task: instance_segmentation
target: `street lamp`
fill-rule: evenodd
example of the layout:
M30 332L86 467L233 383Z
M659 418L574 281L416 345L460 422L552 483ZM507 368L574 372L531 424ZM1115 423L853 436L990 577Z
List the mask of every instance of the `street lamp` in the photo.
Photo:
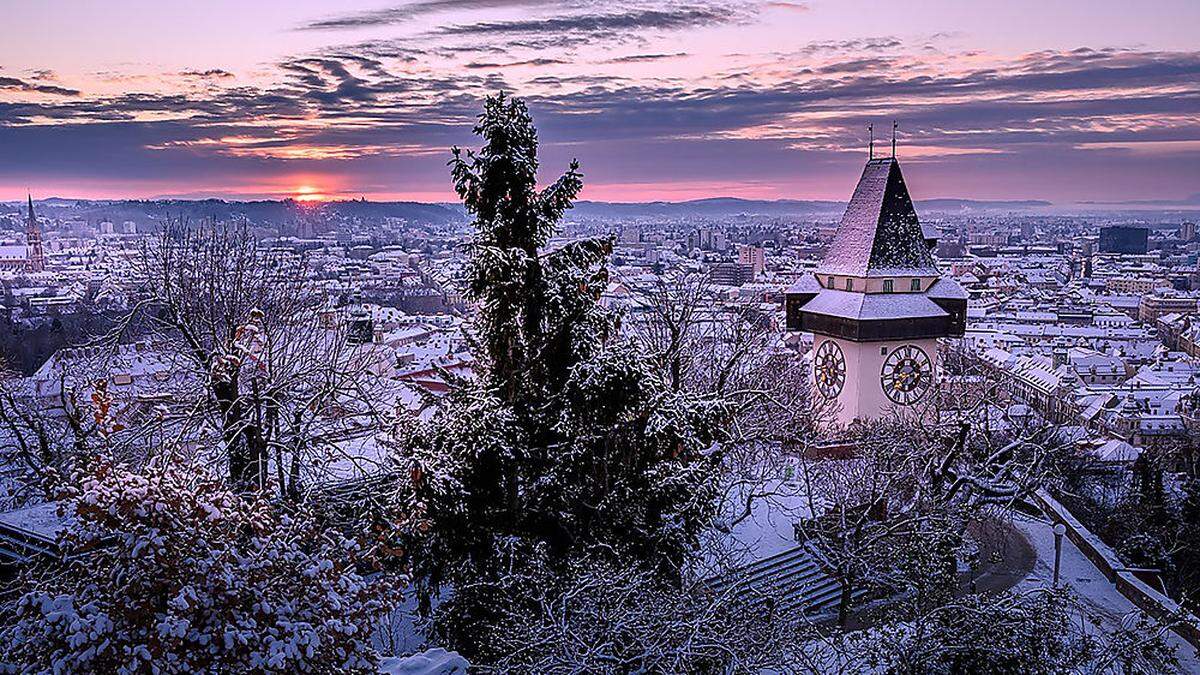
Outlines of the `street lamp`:
M1059 585L1062 545L1063 537L1067 530L1066 525L1060 522L1054 525L1053 530L1055 541L1055 555L1053 577L1053 586L1056 587Z

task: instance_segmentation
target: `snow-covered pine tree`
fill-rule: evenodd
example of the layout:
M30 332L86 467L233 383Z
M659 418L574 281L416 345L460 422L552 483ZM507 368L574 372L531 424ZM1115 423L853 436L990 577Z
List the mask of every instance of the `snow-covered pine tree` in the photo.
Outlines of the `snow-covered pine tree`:
M524 102L501 95L489 98L474 132L485 139L479 152L455 152L450 164L457 191L474 220L475 233L468 245L468 294L478 309L473 334L477 378L454 381L426 422L411 420L401 430L400 460L410 478L402 506L412 525L407 548L419 586L426 597L448 584L454 595L441 606L436 624L442 637L476 663L488 661L488 624L497 618L496 603L522 603L521 589L506 583L506 571L535 563L560 570L583 557L598 557L672 578L716 510L719 454L709 451L719 439L729 406L672 389L634 344L618 335L615 316L599 302L606 283L611 239L585 239L550 248L563 216L583 186L577 163L546 189L537 189L537 134Z
M1183 484L1180 505L1179 525L1174 554L1178 579L1179 591L1186 605L1194 609L1200 607L1200 476L1193 475L1187 477Z

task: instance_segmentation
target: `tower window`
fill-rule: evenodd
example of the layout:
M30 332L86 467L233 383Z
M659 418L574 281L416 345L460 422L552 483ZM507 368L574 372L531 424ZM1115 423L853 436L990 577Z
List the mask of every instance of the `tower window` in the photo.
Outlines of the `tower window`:
M854 291L853 284L853 279L848 277L845 281L845 291Z
M910 287L912 291L921 291L921 283L920 279L912 279Z
M883 282L883 292L889 293L894 291L894 281L891 279L885 279Z

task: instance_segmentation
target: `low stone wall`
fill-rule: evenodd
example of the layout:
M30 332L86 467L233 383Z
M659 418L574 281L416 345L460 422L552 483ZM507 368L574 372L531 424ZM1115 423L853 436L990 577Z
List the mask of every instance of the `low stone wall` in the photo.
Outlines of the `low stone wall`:
M1033 495L1033 499L1052 521L1066 525L1066 535L1095 566L1113 583L1119 592L1138 608L1155 618L1172 623L1174 631L1198 649L1200 649L1200 619L1189 613L1180 620L1180 607L1178 603L1150 586L1128 571L1112 549L1074 517L1069 510L1043 489Z

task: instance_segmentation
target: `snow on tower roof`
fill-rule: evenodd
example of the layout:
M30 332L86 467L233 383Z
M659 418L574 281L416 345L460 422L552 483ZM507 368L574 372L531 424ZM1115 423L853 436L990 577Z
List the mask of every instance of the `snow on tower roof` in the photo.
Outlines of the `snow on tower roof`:
M946 312L923 294L909 293L884 294L851 292L832 289L825 289L804 307L805 312L847 319L870 320L909 319L913 318L946 316Z
M826 255L818 269L818 273L860 276L934 276L938 274L935 262L924 239L923 233L897 161L890 157L868 161Z
M926 293L927 297L934 299L950 299L969 300L969 295L961 286L958 282L951 278L943 277L936 280Z

